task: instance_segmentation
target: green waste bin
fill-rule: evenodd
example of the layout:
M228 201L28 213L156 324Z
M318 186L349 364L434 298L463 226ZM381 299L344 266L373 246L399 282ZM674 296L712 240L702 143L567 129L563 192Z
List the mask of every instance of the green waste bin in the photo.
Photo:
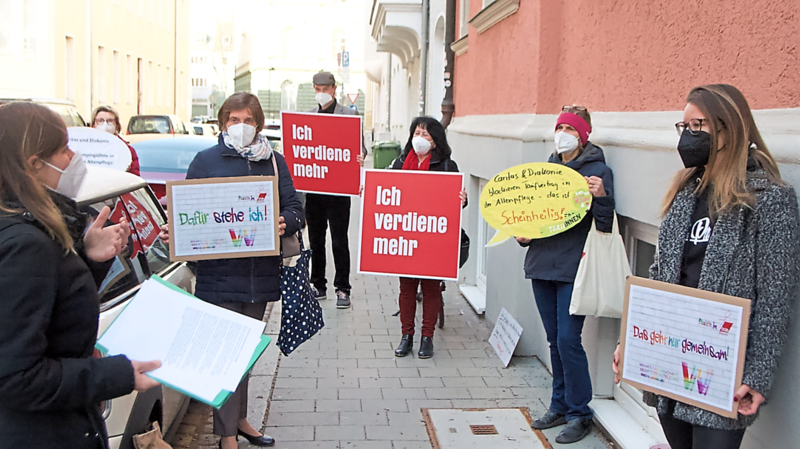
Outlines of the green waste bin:
M376 169L383 169L389 167L393 160L397 158L400 154L401 149L400 142L394 141L378 141L373 143L372 147L373 155L373 167Z

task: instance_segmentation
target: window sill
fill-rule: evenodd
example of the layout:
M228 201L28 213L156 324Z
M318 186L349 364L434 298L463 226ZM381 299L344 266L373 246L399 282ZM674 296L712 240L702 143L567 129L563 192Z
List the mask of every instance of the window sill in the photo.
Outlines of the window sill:
M478 33L482 33L509 16L517 12L519 8L520 0L497 0L483 9L470 20L469 24L473 26L477 29Z
M468 49L468 35L466 35L451 44L451 48L457 57L465 53Z

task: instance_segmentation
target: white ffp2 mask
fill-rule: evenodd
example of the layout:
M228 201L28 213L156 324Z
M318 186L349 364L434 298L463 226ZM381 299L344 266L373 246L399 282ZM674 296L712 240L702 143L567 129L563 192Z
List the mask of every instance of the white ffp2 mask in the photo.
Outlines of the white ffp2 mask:
M252 144L256 134L256 128L250 125L243 123L238 123L227 128L228 139L226 139L226 143L228 143L238 150L239 150Z
M430 150L432 145L428 140L423 137L419 136L412 137L412 146L416 154L421 155L427 154Z
M322 92L320 92L315 95L315 99L318 103L320 106L324 106L331 102L334 98L329 94Z
M116 134L116 127L113 123L105 122L104 123L98 124L95 128L101 131L103 131L112 134Z
M61 173L61 176L56 191L69 198L76 199L79 191L85 179L87 169L84 161L79 153L75 153L72 158L68 166L62 170L47 162L44 163L55 170Z
M578 138L572 135L562 131L555 133L554 139L555 143L556 151L560 154L565 152L572 151L578 148L579 144Z

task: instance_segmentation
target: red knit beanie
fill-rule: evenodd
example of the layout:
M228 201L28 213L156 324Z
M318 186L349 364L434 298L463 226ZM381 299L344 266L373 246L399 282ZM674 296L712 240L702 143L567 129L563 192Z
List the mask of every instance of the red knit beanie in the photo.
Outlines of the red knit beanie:
M564 112L558 116L555 128L557 129L560 124L566 124L572 126L578 133L583 147L587 144L591 130L591 126L582 118L574 113Z

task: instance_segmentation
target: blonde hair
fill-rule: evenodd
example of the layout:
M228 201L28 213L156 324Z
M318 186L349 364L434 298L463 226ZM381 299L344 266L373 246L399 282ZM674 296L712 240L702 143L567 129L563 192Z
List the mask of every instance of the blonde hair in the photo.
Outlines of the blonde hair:
M29 159L34 156L41 160L45 160L51 157L66 146L68 141L66 126L61 118L47 107L27 102L12 102L0 107L0 211L13 214L29 212L43 225L53 239L58 240L67 251L74 251L74 245L61 212L55 204L45 186L36 178L33 166L29 163ZM22 203L22 209L13 208L8 205L13 202Z
M749 106L740 91L733 86L720 84L695 87L691 90L686 101L694 105L704 114L711 136L711 149L708 163L705 167L696 167L682 170L677 173L663 200L661 212L663 216L667 214L677 195L699 172L705 168L705 173L694 193L698 193L709 189L709 211L712 217L717 217L737 206L754 207L756 197L746 188L747 167L748 159L752 157L764 169L769 180L774 183L783 184L777 164L761 138L752 116ZM720 135L724 135L724 146L719 149ZM717 164L717 158L724 154L724 158Z
M116 133L118 135L121 131L121 125L119 115L117 111L111 106L107 105L101 105L96 108L92 113L91 118L91 122L90 126L94 127L96 117L98 113L102 112L106 112L111 113L114 117Z

